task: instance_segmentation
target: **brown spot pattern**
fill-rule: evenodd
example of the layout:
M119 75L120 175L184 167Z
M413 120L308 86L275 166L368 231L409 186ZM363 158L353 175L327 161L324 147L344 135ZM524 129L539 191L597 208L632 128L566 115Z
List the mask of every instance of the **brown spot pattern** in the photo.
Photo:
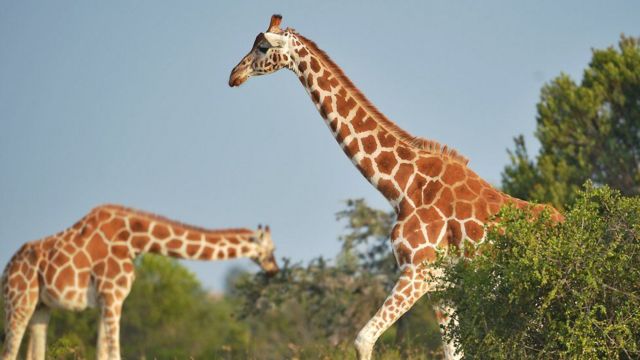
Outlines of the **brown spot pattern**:
M414 264L418 264L428 260L430 262L436 259L436 253L434 249L430 247L425 247L425 248L418 250L415 255L413 261Z
M162 224L156 224L153 228L152 235L157 239L162 240L168 238L170 235L169 229L164 225Z
M465 230L466 234L471 240L478 241L484 236L484 230L482 226L477 223L473 221L467 221L465 224Z
M447 184L453 184L460 181L464 180L465 176L465 172L461 164L455 163L449 163L446 167L444 173L442 177L443 182Z
M392 152L385 151L380 153L376 159L378 170L385 174L391 174L392 171L397 163L397 160Z
M415 162L419 172L427 176L432 177L437 177L441 173L443 166L443 161L436 157L421 157Z
M311 70L315 73L318 73L320 70L320 64L318 60L314 57L312 56L310 60L310 66Z
M395 180L401 189L405 189L408 183L410 176L413 174L414 170L413 166L409 164L403 163L402 165L401 163L395 176Z

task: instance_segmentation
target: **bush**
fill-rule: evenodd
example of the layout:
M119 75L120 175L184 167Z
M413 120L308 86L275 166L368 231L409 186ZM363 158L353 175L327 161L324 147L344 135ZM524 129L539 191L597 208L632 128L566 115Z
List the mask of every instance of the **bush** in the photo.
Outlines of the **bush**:
M588 358L627 359L640 357L640 239L640 198L626 198L606 187L595 189L588 186L587 190L579 194L575 206L566 215L566 222L554 225L547 216L533 218L529 212L509 208L500 213L501 227L490 231L489 241L478 247L479 255L472 260L463 260L445 266L444 278L449 285L439 295L456 309L452 315L457 324L450 327L448 335L457 341L467 357L483 359L524 358Z

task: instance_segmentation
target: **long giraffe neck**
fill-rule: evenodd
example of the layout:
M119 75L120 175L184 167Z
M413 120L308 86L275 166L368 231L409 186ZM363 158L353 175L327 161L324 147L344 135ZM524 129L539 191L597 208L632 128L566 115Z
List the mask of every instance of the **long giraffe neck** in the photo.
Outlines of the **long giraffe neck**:
M410 161L414 161L420 151L446 157L466 164L466 160L454 151L436 142L412 136L388 119L372 105L333 61L311 41L292 31L290 43L292 54L291 68L296 74L343 150L369 182L381 192L395 208L405 196L405 189L394 177L407 178L415 171Z
M86 221L83 226L99 226L93 237L100 236L110 244L112 252L128 252L132 257L142 253L152 253L179 258L203 260L226 259L242 257L255 257L258 253L258 246L253 240L255 232L249 229L233 229L211 230L184 224L156 215L116 205L107 205L94 209L89 216L89 220L93 216L95 220ZM96 244L100 244L100 239L96 239Z

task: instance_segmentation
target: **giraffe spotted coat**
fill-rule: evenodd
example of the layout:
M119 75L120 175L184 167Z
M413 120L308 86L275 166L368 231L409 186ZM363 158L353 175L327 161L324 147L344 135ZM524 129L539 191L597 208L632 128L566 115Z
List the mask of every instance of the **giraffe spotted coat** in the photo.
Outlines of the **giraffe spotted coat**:
M277 272L278 267L273 254L274 248L268 227L264 230L236 229L210 230L180 223L157 215L116 205L104 205L95 208L73 226L55 235L23 245L12 258L6 267L2 277L6 321L5 326L6 337L2 360L15 359L25 330L28 325L31 334L27 351L27 359L44 359L45 351L46 329L51 308L60 308L70 310L82 310L87 307L100 306L101 318L98 332L97 359L119 359L119 323L123 303L131 288L134 278L134 258L142 253L152 253L185 259L218 260L245 257L251 258L270 274Z
M280 29L281 16L274 15L266 32L258 34L250 51L232 71L228 84L233 87L241 85L250 77L267 74L286 68L296 75L340 146L363 176L382 193L394 208L397 218L390 236L392 248L401 271L401 275L392 292L376 314L360 332L355 342L359 359L369 359L376 339L424 294L433 288L432 270L424 264L435 260L437 252L445 252L449 245L460 245L465 239L475 242L483 241L489 218L507 203L523 208L529 204L498 191L469 168L466 159L455 151L434 141L412 136L383 115L354 85L338 66L313 42L291 29ZM445 346L445 357L452 358L457 356L451 343ZM563 216L549 207L554 219L560 220ZM534 205L532 211L539 212L546 206ZM439 316L444 325L448 320L447 316Z

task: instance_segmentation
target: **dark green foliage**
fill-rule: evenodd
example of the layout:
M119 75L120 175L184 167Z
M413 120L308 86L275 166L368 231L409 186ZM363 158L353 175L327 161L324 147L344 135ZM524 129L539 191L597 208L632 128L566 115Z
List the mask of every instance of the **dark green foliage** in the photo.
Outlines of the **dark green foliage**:
M640 194L640 39L622 36L617 50L612 47L602 50L594 50L592 59L584 73L581 84L577 84L564 73L543 87L538 107L536 138L541 142L541 148L535 160L529 159L523 137L515 138L515 151L510 151L511 163L506 166L502 176L503 189L514 196L539 202L551 203L560 208L575 201L575 194L587 179L598 185L606 184L626 195Z
M137 359L142 357L164 359L208 358L219 357L224 354L243 354L249 339L248 328L242 324L231 321L232 305L225 298L213 299L204 291L196 276L172 259L146 255L138 260L137 279L131 294L125 303L122 324L122 353Z
M48 358L55 359L76 359L91 358L95 357L95 346L97 339L97 334L99 314L98 309L89 309L80 313L66 311L55 309L52 313L47 335L48 352L50 348L51 353L47 354ZM23 340L22 347L25 348L28 342L28 329Z
M448 334L460 342L467 357L485 359L556 359L560 358L601 359L628 359L640 357L640 240L640 198L627 198L605 187L595 190L591 188L577 196L576 204L566 215L566 222L553 226L548 217L532 218L529 212L506 209L501 213L503 233L492 229L489 235L490 241L479 247L481 255L470 261L462 260L446 267L445 278L451 286L441 295L458 309L453 316L459 322Z
M83 342L80 335L72 333L69 333L58 339L52 344L48 346L46 356L49 359L53 359L60 360L65 359L69 360L84 359L90 358L96 356L87 356L85 344Z

